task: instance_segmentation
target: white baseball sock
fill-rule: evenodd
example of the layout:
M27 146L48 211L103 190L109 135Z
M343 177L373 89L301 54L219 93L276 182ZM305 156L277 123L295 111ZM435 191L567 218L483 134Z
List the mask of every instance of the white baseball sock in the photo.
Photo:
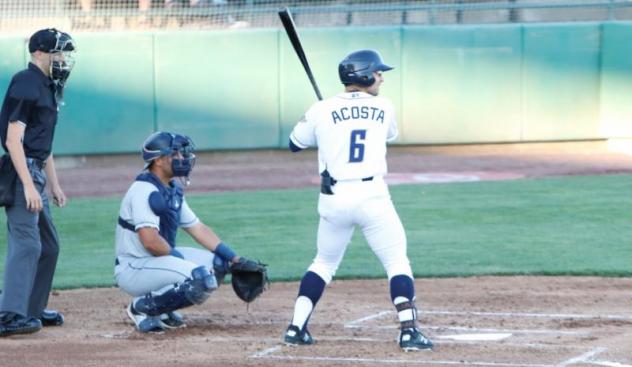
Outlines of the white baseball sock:
M313 309L313 305L311 300L305 296L299 296L296 300L294 311L294 315L292 321L292 325L296 325L299 329L303 329L303 328Z

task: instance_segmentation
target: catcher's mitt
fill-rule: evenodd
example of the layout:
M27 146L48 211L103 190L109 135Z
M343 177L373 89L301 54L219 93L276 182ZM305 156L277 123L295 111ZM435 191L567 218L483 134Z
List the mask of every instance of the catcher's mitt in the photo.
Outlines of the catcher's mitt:
M248 303L252 301L262 294L269 282L267 271L267 265L260 262L251 260L241 257L237 263L231 265L230 270L232 274L232 286L236 295L241 299Z

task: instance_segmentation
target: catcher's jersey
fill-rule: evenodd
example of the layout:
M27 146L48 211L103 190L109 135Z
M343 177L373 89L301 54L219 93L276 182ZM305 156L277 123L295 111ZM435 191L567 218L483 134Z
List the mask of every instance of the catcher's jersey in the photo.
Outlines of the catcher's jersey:
M351 180L383 175L387 174L386 153L386 143L395 139L398 133L395 112L392 104L389 100L362 92L350 92L340 94L331 98L315 103L305 114L293 130L290 136L291 141L298 147L303 149L313 146L318 146L319 167L321 173L326 169L335 180Z
M159 229L160 219L151 209L149 203L149 197L151 193L158 190L152 183L141 181L135 181L128 190L122 202L119 214L119 217L128 223L134 226L135 230L145 227L151 227ZM115 238L116 252L116 256L144 257L153 255L146 250L141 242L138 234L129 230L124 228L119 224L116 228ZM200 221L187 204L186 199L183 198L179 227L191 227Z

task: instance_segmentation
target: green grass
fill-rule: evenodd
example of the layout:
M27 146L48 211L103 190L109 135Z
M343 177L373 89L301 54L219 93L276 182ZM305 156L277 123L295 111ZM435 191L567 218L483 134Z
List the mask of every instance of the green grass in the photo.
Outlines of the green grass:
M607 176L583 176L512 181L403 186L390 187L393 199L407 232L409 256L416 276L426 277L467 276L493 274L522 274L632 276L632 231L631 220L632 198L628 191L632 177L628 174ZM272 280L294 280L300 278L315 254L315 241L318 218L316 207L318 194L315 189L217 193L188 196L188 201L200 218L215 229L217 233L239 253L269 263ZM113 236L120 198L75 198L65 209L54 208L54 218L63 244L54 285L58 288L113 285ZM384 277L384 271L357 230L338 272L337 278L363 278ZM0 271L4 271L4 259L6 255L6 224L4 214L0 219ZM179 234L179 245L190 245L194 242L184 233Z

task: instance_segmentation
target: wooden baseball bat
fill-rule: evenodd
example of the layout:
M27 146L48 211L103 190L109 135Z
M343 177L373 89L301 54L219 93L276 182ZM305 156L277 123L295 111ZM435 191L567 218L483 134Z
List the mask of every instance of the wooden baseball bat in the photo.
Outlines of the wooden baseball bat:
M287 7L278 13L280 18L297 55L299 58L302 64L316 94L319 100L323 99L314 77L308 62L304 51L298 35L296 29L292 16L288 8Z

